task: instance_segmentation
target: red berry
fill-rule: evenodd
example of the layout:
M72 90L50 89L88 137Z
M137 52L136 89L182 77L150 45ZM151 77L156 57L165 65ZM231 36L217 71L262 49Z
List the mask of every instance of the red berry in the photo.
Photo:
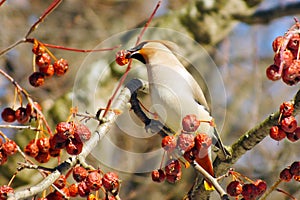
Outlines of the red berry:
M291 165L290 169L289 169L291 174L295 176L300 176L300 161L296 161Z
M73 170L73 177L75 181L80 182L84 180L87 176L88 175L88 171L84 168L80 166L76 166Z
M32 50L32 51L35 55L39 55L45 52L45 47L43 46L39 43L34 43Z
M78 140L86 141L90 139L91 135L91 133L89 129L86 125L82 124L76 124L76 126L74 126L74 137Z
M60 155L61 151L61 149L55 148L51 148L50 146L49 153L51 157L58 157Z
M283 42L284 38L283 36L279 36L275 38L272 44L273 51L276 52L278 51L281 46Z
M6 122L9 122L10 123L15 121L16 119L15 115L15 111L11 108L10 107L6 107L2 112L1 115L2 119Z
M27 109L23 107L19 107L15 112L16 119L19 123L23 124L27 122L29 119L29 115L27 115L26 110Z
M182 173L180 170L177 174L166 174L166 180L170 183L175 183L181 179Z
M50 77L54 75L55 71L53 65L51 64L48 65L43 67L39 67L39 72L43 73L46 77Z
M91 194L88 195L87 200L97 200L98 198L97 199L95 195L91 193Z
M286 135L284 131L279 127L278 126L274 126L272 127L271 128L269 134L271 138L277 141L280 141L286 137Z
M190 150L194 147L195 143L194 139L194 135L186 133L182 133L178 136L178 140L177 143L179 148L185 152Z
M294 180L298 182L300 182L300 176L294 176Z
M61 122L57 124L56 129L58 135L63 139L65 139L73 137L74 132L74 128L75 124L73 123L65 122Z
M56 74L57 76L61 76L64 75L67 71L69 66L67 60L66 60L62 58L54 62L53 66Z
M238 181L233 181L229 183L226 190L227 190L227 193L231 196L239 196L237 195L241 194L242 190L242 186L244 186Z
M267 187L267 186L266 182L260 179L257 180L257 182L256 180L254 184L257 188L258 192L258 196L260 196L266 191Z
M279 80L281 78L281 74L279 74L279 67L277 65L273 64L269 66L266 70L266 74L267 78L273 81Z
M65 187L66 183L66 176L64 175L60 175L60 177L54 181L56 182L52 183L58 188L61 189Z
M282 170L280 174L280 178L282 181L289 182L292 178L293 176L288 168L286 168Z
M287 139L292 142L295 142L299 140L297 139L299 139L295 133L295 132L291 133L286 133Z
M50 193L45 197L46 199L47 200L63 200L61 196L56 193L58 192L55 191Z
M32 157L36 157L38 155L39 151L39 149L36 143L35 139L34 139L30 141L25 148L24 151L26 154Z
M49 152L50 147L50 143L49 138L43 137L44 138L39 138L36 142L39 149L39 152Z
M13 193L14 193L14 192L13 188L10 187L6 185L2 185L1 187L0 185L0 200L6 200L8 196L8 194Z
M203 133L201 133L197 134L197 135L194 140L195 140L195 146L198 151L202 149L207 149L211 146L212 142L212 140L207 134Z
M194 148L190 149L192 150L186 151L184 153L184 155L183 155L186 160L191 163L194 159L195 160L196 157L194 156L197 154L197 150Z
M26 114L31 117L34 118L38 117L37 116L37 112L29 102L26 106ZM35 106L36 106L39 111L43 111L42 110L41 104L40 106L37 102L33 102Z
M166 177L166 176L163 170L161 169L157 169L159 170L153 170L151 174L152 180L155 182L159 182L159 183L164 181Z
M172 159L168 161L166 166L165 167L165 171L166 175L174 175L178 174L181 170L181 166L179 161L174 159Z
M15 141L11 140L7 140L2 146L2 148L5 154L8 154L6 155L10 156L16 153L17 151L17 143L16 145Z
M102 185L102 175L98 172L100 171L97 170L90 172L87 177L85 181L90 190L97 191Z
M289 85L293 85L297 84L300 80L300 60L293 60L293 61L289 67L283 70L282 77L282 78L285 83Z
M161 144L165 151L170 152L174 151L174 148L175 150L177 144L177 140L175 136L173 135L168 135L170 136L166 136L162 139L162 143Z
M35 160L39 162L40 163L47 163L50 159L50 154L47 152L39 152L37 156L35 156Z
M183 118L182 123L183 130L187 132L195 132L198 128L200 125L200 120L197 119L196 115L192 114L190 115L188 115Z
M121 66L126 65L129 61L129 59L127 57L130 53L125 50L120 50L122 51L118 51L116 54L116 59L115 59L117 64Z
M104 187L107 191L114 192L118 191L119 189L119 179L117 174L113 172L109 172L105 174L104 175L102 179L102 183Z
M73 155L77 155L81 153L82 151L83 145L82 141L78 141L75 139L69 139L71 140L67 140L66 147L66 152L67 150L68 154Z
M81 181L78 185L78 194L82 197L87 197L89 195L90 191L90 189L87 185L85 181Z
M294 110L294 105L290 102L283 102L280 106L280 112L284 117L288 117L291 116Z
M247 199L255 200L258 195L258 190L256 186L252 183L247 183L249 184L244 184L242 187L242 193L241 193L244 198Z
M49 140L50 146L50 148L55 149L61 149L65 148L67 141L67 139L63 138L58 134L54 134Z
M39 55L37 55L35 61L38 67L40 68L47 67L49 65L50 65L51 62L51 58L49 54L45 52L46 53L43 53Z
M280 52L276 54L275 53L274 60L274 64L278 66L280 66L281 62L284 62L283 67L285 68L289 67L292 63L294 58L293 53L289 50L285 50L282 55L282 61L281 59Z
M293 34L293 35L290 40L287 47L290 49L297 50L298 50L299 46L299 42L300 38L299 34Z
M77 184L73 184L75 183L72 184L68 187L69 191L70 197L76 197L78 194L78 188Z
M0 151L0 165L2 165L6 163L8 158L7 154L1 150Z
M297 122L295 118L296 117L290 116L288 117L287 117L281 120L281 127L283 131L290 133L292 133L296 130L297 126Z
M296 138L300 139L300 127L298 126L295 131L296 132L294 132L296 136L294 137L298 137Z
M32 73L29 77L29 83L34 87L39 87L43 85L45 80L45 77L43 73L39 72L36 72Z

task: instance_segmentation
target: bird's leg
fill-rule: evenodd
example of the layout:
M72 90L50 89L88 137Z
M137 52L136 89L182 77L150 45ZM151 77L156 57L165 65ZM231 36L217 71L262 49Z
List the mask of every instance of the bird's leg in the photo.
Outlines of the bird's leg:
M96 118L99 120L100 124L101 124L107 121L105 117L106 116L101 115L103 114L103 111L110 111L114 112L117 116L118 115L122 114L122 111L118 109L112 109L110 108L107 110L107 108L99 108L97 112L96 113Z

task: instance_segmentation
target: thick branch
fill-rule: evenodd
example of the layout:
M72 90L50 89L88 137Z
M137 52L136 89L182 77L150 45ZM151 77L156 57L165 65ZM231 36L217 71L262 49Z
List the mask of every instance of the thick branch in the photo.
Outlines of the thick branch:
M53 172L39 183L36 185L24 190L9 195L9 200L26 199L35 195L50 187L55 180L63 173L67 172L69 170L79 162L77 161L83 160L87 157L97 144L111 128L115 121L118 116L113 112L108 112L106 116L106 122L98 126L94 132L90 140L85 143L84 148L81 154L77 156L71 156L61 164L55 168ZM131 96L131 89L130 91L131 84L129 83L121 92L113 105L114 109L122 110L126 109L126 106Z
M269 131L271 127L278 124L279 112L270 115L269 117L252 129L248 131L242 136L233 144L231 145L230 150L232 153L232 157L225 161L223 161L217 157L214 162L214 168L216 176L222 175L227 172L230 167L238 161L238 159L248 151L252 149L260 142L269 135ZM191 190L188 195L189 195L190 199L195 199L195 198L199 199L200 194L200 199L204 199L209 193L209 191L205 191L203 184L203 178L197 177L196 182ZM295 115L299 114L300 110L300 89L295 96L294 101L294 105L295 109L293 114Z

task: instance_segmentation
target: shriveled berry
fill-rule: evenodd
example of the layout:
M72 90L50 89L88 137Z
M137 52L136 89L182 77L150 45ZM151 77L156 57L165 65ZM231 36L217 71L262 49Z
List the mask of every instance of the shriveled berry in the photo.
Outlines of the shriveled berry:
M0 165L2 165L6 163L8 158L7 154L1 150L0 151Z
M299 46L300 37L299 34L295 33L297 34L293 34L293 35L289 41L288 46L286 46L290 49L298 50Z
M279 72L279 67L277 65L273 64L269 66L266 70L266 74L267 78L273 81L279 80L281 78L281 74Z
M74 123L65 122L61 122L57 124L56 129L57 133L61 138L66 139L72 137L73 137L74 131Z
M91 135L91 132L87 126L83 124L76 124L76 126L74 126L74 137L78 140L86 141L90 139Z
M282 181L289 182L292 178L293 176L288 168L286 168L282 170L280 174L280 178Z
M40 163L47 163L50 159L50 154L47 152L39 152L37 156L35 156L35 160L39 162Z
M166 166L165 167L165 171L166 175L175 175L181 171L181 166L179 161L174 159L172 159L168 161Z
M155 182L159 182L159 183L164 181L166 177L166 176L163 170L161 169L157 169L159 170L153 170L151 174L152 180Z
M58 195L56 191L50 193L45 197L46 199L47 200L51 200L49 199L54 200L63 200L63 198L59 195Z
M84 168L81 166L76 166L73 170L72 175L73 173L73 177L75 181L80 182L84 180L88 175L88 171Z
M294 116L290 116L288 117L287 117L281 120L281 127L283 131L290 133L292 133L296 130L297 126L297 121Z
M108 172L105 174L104 175L102 179L102 183L104 187L107 191L114 192L118 191L119 189L119 178L117 174L113 172Z
M43 67L39 67L39 71L45 75L46 77L50 77L54 75L55 71L53 65L51 64L48 65Z
M292 142L295 142L299 140L297 139L299 139L295 133L295 132L291 133L286 133L287 139Z
M49 153L51 157L56 157L60 156L61 150L62 149L54 149L50 147L49 152Z
M54 62L53 66L55 71L55 73L57 76L61 76L65 74L67 71L69 66L67 60L66 60L62 58Z
M290 173L295 176L300 176L300 161L296 161L293 163L292 164L289 170L290 170Z
M194 139L194 135L187 133L181 133L178 137L177 144L179 148L185 152L186 151L187 151L191 150L194 146L195 144Z
M242 187L242 193L241 193L244 198L247 199L256 199L256 198L258 195L258 190L256 186L252 183L247 183L249 184L244 184Z
M228 194L231 196L236 196L240 195L242 191L242 187L243 185L238 181L233 181L229 183L226 189Z
M9 122L10 123L15 121L16 119L15 115L15 111L11 108L10 107L6 107L2 112L1 115L2 119L6 122Z
M87 197L89 194L91 190L90 189L87 185L85 181L81 181L78 185L78 192L79 196L83 197Z
M35 62L39 68L48 67L46 66L50 65L51 61L51 58L49 54L45 52L36 56Z
M73 155L77 155L81 153L82 151L83 145L82 141L78 141L75 139L70 139L68 140L67 141L66 146L66 150L68 154Z
M289 85L293 85L297 84L300 80L300 60L293 60L293 61L289 67L283 70L282 76L282 80L287 84Z
M85 181L90 190L97 191L102 185L102 175L98 172L100 171L97 170L90 172L87 177Z
M0 185L0 200L6 200L8 196L9 195L7 194L14 193L14 191L12 187L6 185L2 185L1 187Z
M267 186L266 182L260 179L256 180L254 184L257 188L258 194L258 196L260 196L266 191L267 187Z
M7 140L2 146L3 151L9 156L10 156L16 153L17 151L17 143L16 145L15 141L11 140Z
M39 151L39 149L36 143L36 140L34 139L30 141L26 146L24 150L24 152L28 155L32 157L36 157L38 155Z
M36 72L32 73L29 77L29 83L34 87L39 87L43 85L44 85L45 79L45 77L43 73L39 72Z
M281 46L283 42L284 38L283 36L280 36L276 37L272 43L272 47L274 52L277 52Z
M26 108L22 107L19 107L15 112L15 116L17 121L20 123L24 124L25 123L29 120L29 117L26 112Z
M203 149L207 149L211 146L212 142L212 140L207 134L203 133L200 133L194 138L195 142L195 146L197 150L201 150L203 147Z
M34 43L32 50L32 52L36 55L40 55L45 52L45 47L41 45L41 44L37 42L38 43Z
M183 130L187 132L195 132L198 128L200 125L200 120L197 119L196 115L192 114L190 115L188 115L183 118L182 123Z
M60 175L58 179L57 178L53 184L58 188L61 189L65 187L66 183L66 176L64 175Z
M280 106L280 112L284 117L288 117L291 116L294 110L294 105L290 102L283 102Z
M68 187L69 191L70 197L76 197L78 194L78 185L74 183L72 184Z
M50 147L50 143L49 138L43 137L41 138L39 138L36 142L40 152L49 152Z
M67 139L63 138L58 134L54 134L49 140L50 146L50 148L55 149L61 149L65 148L67 141Z
M283 62L283 67L285 68L289 67L292 63L294 58L293 53L289 50L285 50L282 55L282 59L280 53L280 52L276 54L275 53L274 60L274 64L278 66L280 66L281 62Z
M270 128L270 130L269 134L271 138L277 141L280 141L286 137L286 135L284 131L279 127L278 126L274 126Z
M177 144L177 140L175 136L173 135L167 135L169 136L165 136L162 140L162 143L161 144L165 151L170 152L174 151L175 147L176 149Z
M166 180L170 183L175 183L181 179L182 173L180 170L177 174L166 174Z
M117 64L121 66L126 65L129 61L130 60L126 57L130 54L129 52L125 50L120 50L122 51L118 51L116 54L116 58L115 60Z

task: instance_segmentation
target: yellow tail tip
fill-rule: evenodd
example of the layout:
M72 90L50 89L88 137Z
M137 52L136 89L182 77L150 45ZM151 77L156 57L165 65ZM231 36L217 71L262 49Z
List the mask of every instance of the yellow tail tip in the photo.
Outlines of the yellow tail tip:
M205 190L209 191L214 190L215 190L215 189L212 184L211 184L206 181L204 181L204 186Z

